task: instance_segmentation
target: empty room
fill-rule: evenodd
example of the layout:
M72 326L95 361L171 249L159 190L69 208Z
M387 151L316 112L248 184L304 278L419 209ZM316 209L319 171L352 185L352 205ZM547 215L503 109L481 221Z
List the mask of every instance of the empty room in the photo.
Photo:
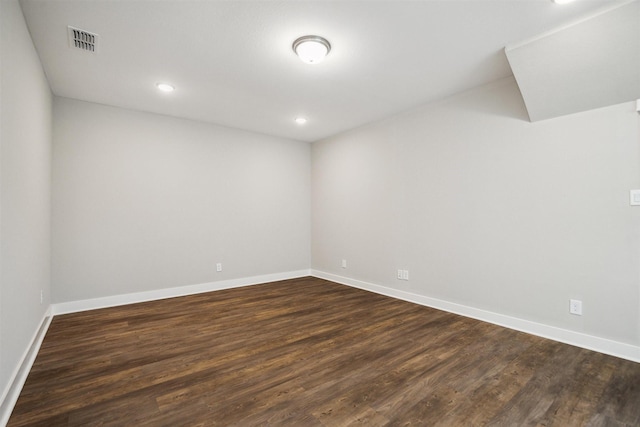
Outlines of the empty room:
M0 426L640 426L640 0L219 0L0 0Z

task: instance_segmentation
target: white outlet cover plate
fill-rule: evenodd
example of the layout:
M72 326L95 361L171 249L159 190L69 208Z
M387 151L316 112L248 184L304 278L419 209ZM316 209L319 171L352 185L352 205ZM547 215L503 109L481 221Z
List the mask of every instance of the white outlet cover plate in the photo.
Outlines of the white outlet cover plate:
M582 301L578 300L570 300L570 313L573 314L578 315L582 315Z
M640 206L640 189L633 189L635 190L630 190L630 205L635 206Z

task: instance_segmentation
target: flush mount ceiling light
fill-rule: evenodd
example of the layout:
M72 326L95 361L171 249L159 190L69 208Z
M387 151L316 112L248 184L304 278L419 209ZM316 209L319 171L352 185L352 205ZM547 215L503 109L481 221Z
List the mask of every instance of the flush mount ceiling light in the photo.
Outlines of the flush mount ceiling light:
M314 35L308 35L299 38L294 41L292 46L293 50L304 63L315 64L321 62L331 50L331 45L325 38Z
M575 1L573 0L552 0L553 3L560 4L565 4Z
M174 86L167 83L157 83L156 86L160 91L167 92L171 92L175 90L175 88Z
M306 123L307 121L307 119L303 117L297 117L296 119L295 117L295 122L300 125L302 125Z

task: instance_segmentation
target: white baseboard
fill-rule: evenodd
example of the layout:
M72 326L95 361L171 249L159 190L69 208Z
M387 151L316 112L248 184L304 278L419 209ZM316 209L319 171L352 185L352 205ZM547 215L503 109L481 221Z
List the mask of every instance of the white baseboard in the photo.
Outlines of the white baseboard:
M271 274L143 292L77 301L54 304L48 309L14 373L0 400L0 426L6 425L42 343L54 315L56 315L182 296L303 277L311 275L320 278L387 296L461 315L531 334L640 363L640 347L542 324L496 313L403 291L316 270L300 270L290 272Z
M260 284L265 283L308 276L310 275L310 270L300 270L288 272L271 274L241 278L177 287L134 293L117 295L98 298L75 301L52 304L52 311L53 315L65 314L90 310L170 298L184 296L213 291Z
M7 424L14 407L37 355L51 322L53 316L51 310L50 306L45 313L39 325L28 346L25 350L18 364L14 370L0 400L0 426L4 426Z
M41 322L40 326L22 357L21 362L16 368L7 387L3 392L0 407L0 426L5 426L8 421L36 357L53 317L57 315L136 303L196 294L213 291L260 284L277 281L309 276L311 270L299 270L288 272L271 274L192 285L128 294L54 304L50 306Z
M526 320L459 304L391 288L312 269L310 275L320 278L387 296L434 308L472 318L538 336L625 359L640 363L640 347L629 344L598 337Z

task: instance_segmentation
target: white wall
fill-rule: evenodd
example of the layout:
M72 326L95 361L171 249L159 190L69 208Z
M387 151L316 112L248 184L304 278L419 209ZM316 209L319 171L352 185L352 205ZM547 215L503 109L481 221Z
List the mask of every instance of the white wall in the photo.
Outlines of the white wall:
M532 124L528 120L514 79L508 79L312 145L312 269L368 283L637 346L640 342L640 207L629 207L629 189L640 188L640 148L639 117L632 102ZM569 298L583 300L583 317L568 314ZM410 281L396 280L396 269L409 269ZM340 268L340 259L347 259L348 269Z
M24 354L37 331L49 306L50 290L50 236L51 94L17 1L1 0L0 5L1 51L0 93L0 318L0 403L4 400ZM44 298L42 304L39 298L42 291Z
M52 282L54 302L66 302L277 273L310 269L310 147L307 143L275 138L203 123L116 108L56 97L54 101L54 125L52 239ZM216 272L216 262L223 263L223 272Z

